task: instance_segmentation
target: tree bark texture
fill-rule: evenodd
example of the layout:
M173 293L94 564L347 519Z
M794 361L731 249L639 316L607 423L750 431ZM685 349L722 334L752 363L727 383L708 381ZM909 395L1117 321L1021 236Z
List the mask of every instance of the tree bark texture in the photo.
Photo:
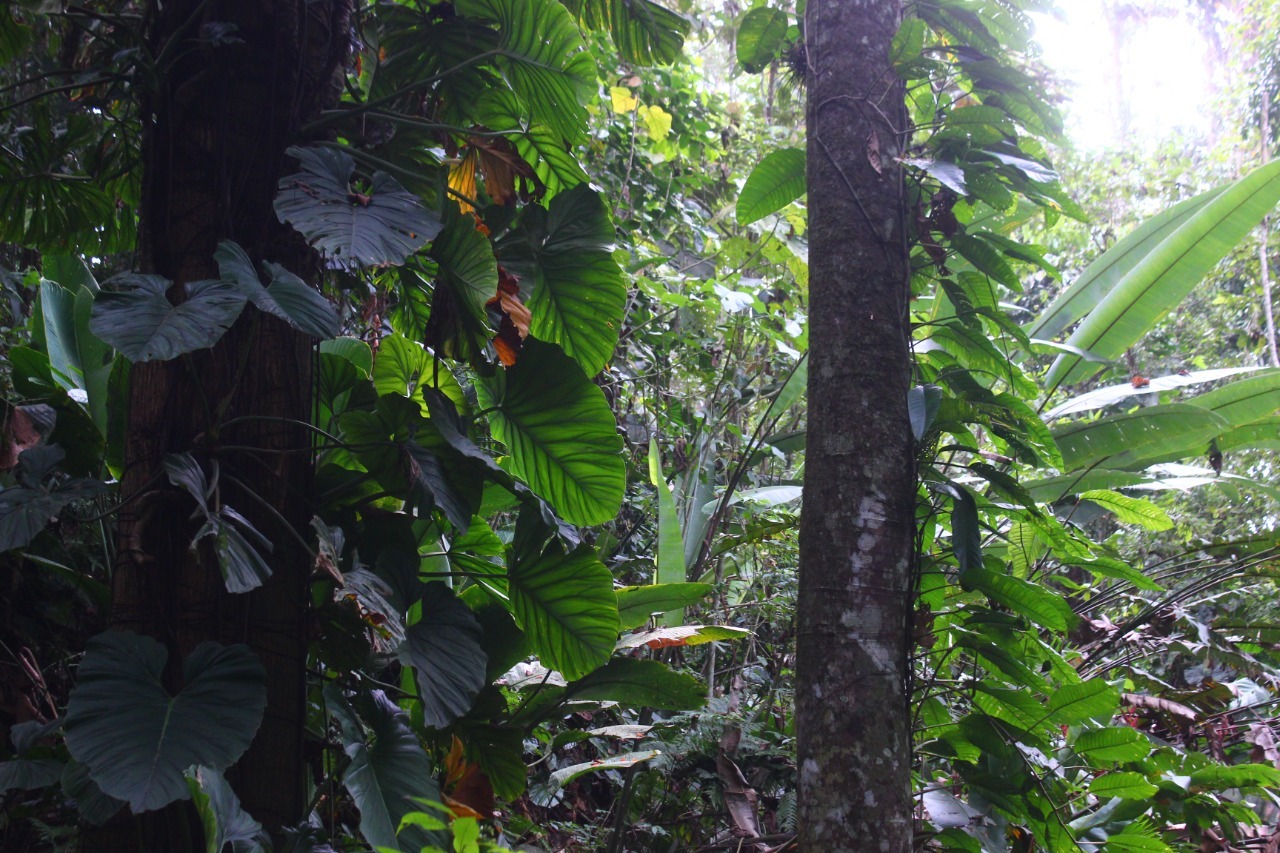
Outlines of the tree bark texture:
M122 493L128 501L119 517L118 553L112 580L112 625L153 636L169 647L168 686L180 688L181 660L203 641L248 644L268 672L266 716L249 750L227 774L244 807L274 835L304 817L306 801L304 743L310 556L288 527L305 537L311 513L312 462L306 451L312 439L306 428L280 420L311 421L311 339L249 306L217 346L173 361L136 364L131 373ZM172 56L144 103L143 196L139 225L142 269L174 280L171 299L180 300L181 284L219 276L212 254L220 240L236 240L256 262L277 261L314 284L321 270L319 260L298 234L277 221L272 205L278 181L291 167L284 149L303 141L299 129L340 96L339 73L349 51L351 0L153 0L146 15L152 56ZM274 545L267 558L274 574L264 586L246 595L227 594L209 539L193 551L189 546L199 526L192 497L170 485L162 470L165 454L191 451L209 476L218 469L218 501L241 511ZM194 841L174 809L89 838L89 849L184 850ZM210 40L218 31L235 40Z
M800 543L796 717L798 736L800 849L807 851L910 851L912 819L908 641L912 593L915 476L907 400L910 374L908 253L900 156L907 128L903 87L889 63L891 41L901 20L901 3L883 0L810 0L806 10L808 173L810 264L810 353L807 443Z

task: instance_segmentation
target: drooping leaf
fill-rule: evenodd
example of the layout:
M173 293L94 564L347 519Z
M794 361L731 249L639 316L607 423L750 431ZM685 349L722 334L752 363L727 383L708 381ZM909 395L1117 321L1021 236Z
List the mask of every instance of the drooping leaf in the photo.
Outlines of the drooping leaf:
M704 599L712 590L712 585L701 583L671 583L629 587L616 590L621 630L630 630L644 624L655 614L664 613L693 605Z
M736 206L736 215L740 225L747 225L778 211L806 193L805 151L797 148L787 148L769 153L753 169L742 188Z
M566 521L575 524L599 524L612 518L622 503L625 480L621 441L610 409L599 388L592 384L579 365L554 346L530 337L517 364L476 386L481 407L490 410L489 418L495 437L506 445L510 453L510 470L553 506Z
M279 221L293 226L315 247L337 263L348 267L402 264L407 257L437 235L442 227L438 218L392 177L382 172L375 172L368 195L358 191L350 184L356 163L348 153L330 148L293 146L286 152L299 160L303 171L282 178L274 204Z
M690 27L690 21L651 0L562 0L587 29L596 31L609 30L616 48L624 61L640 65L670 64L679 56Z
M405 640L399 651L401 660L415 667L425 725L443 728L470 709L476 695L485 684L487 657L481 646L482 634L480 624L471 610L443 583L433 582L423 589L421 614L418 621L408 627Z
M1124 276L1088 315L1068 340L1069 344L1108 358L1117 357L1146 333L1166 313L1180 303L1221 258L1246 236L1280 199L1280 159L1251 171L1195 212ZM1054 363L1044 381L1051 386L1084 380L1094 369L1075 356L1063 354Z
M244 811L237 797L221 773L208 767L197 766L189 769L186 774L187 782L205 833L205 853L223 853L225 846L231 845L233 853L262 853L271 849L271 839L260 823Z
M1091 263L1069 288L1057 297L1026 330L1030 338L1050 338L1090 312L1104 296L1110 292L1122 278L1184 223L1227 188L1219 187L1181 202L1146 220Z
M1109 719L1115 712L1119 704L1119 689L1098 678L1078 683L1064 685L1053 692L1049 698L1048 713L1048 722L1057 725L1074 725L1096 717L1105 717Z
M439 791L431 763L409 725L409 716L380 690L372 690L357 702L354 710L333 681L324 687L325 706L341 723L343 747L350 760L342 780L360 814L360 833L369 844L394 850L419 849L427 840L423 832L406 832L398 841L396 830L404 816L415 809L414 797L438 801Z
M692 675L674 671L659 661L613 656L606 664L580 680L572 682L566 689L567 694L577 699L617 702L628 707L649 707L661 710L691 710L702 706L707 700L707 687Z
M162 645L149 637L110 630L89 639L68 704L65 727L67 745L72 757L86 766L90 777L104 793L127 801L135 813L158 808L189 795L183 771L195 764L222 770L234 763L248 747L261 721L266 702L266 673L258 659L247 647L206 642L197 647L183 662L183 686L175 696L167 691L161 679L168 653Z
M1108 460L1118 466L1121 459L1141 459L1170 446L1182 446L1189 443L1201 444L1230 427L1230 423L1212 411L1191 404L1166 404L1090 421L1081 421L1057 428L1053 431L1067 471L1093 466Z
M512 612L542 662L571 680L581 678L609 660L619 631L617 600L613 590L612 576L589 547L583 546L567 554L557 540L553 540L541 554L517 561L507 570Z
M524 104L531 117L546 124L565 142L571 144L581 138L587 122L583 103L596 92L596 70L591 55L587 53L576 23L566 8L555 0L457 0L453 6L460 16L497 24L497 50L501 55L503 75Z
M942 396L942 389L932 384L913 387L908 393L908 408L911 427L914 438L918 441L922 440L929 427L936 416Z
M213 536L214 548L227 590L232 593L244 593L260 587L272 574L271 568L259 550L270 552L274 546L245 517L228 505L223 505L217 512L209 515L205 523L193 538L193 544L207 536ZM250 543L245 534L256 540L256 546Z
M1042 416L1046 422L1070 414L1075 414L1102 408L1119 402L1135 395L1155 393L1206 382L1215 381L1242 373L1256 371L1258 367L1243 367L1198 371L1152 378L1140 387L1136 387L1132 381L1093 390L1070 399L1048 411Z
M1119 521L1124 523L1137 524L1149 530L1158 531L1170 530L1173 526L1173 521L1163 509L1145 499L1130 497L1111 490L1086 490L1079 494L1079 499L1090 501L1113 513Z
M788 32L788 17L785 12L765 6L757 6L746 13L740 22L735 41L735 48L737 59L749 73L760 73L777 57Z
M1072 745L1074 751L1093 765L1107 765L1117 762L1140 760L1151 752L1151 742L1145 734L1135 729L1125 726L1115 726L1105 728L1088 730L1081 733Z
M497 258L508 271L519 277L523 288L533 287L527 305L532 315L528 333L541 340L557 343L591 375L597 374L612 357L618 338L627 293L618 264L613 258L614 232L608 209L598 194L584 183L557 195L546 210L538 206L525 207L516 229L498 238L496 246Z
M300 278L278 264L268 263L264 265L271 279L269 286L263 287L259 274L252 261L242 247L232 241L222 241L214 254L222 280L236 289L259 309L280 319L307 334L325 340L336 337L340 329L340 322L335 312L318 290L309 286Z
M644 647L654 649L681 646L693 646L711 642L742 639L751 635L749 630L730 626L706 625L676 625L628 634L618 640L617 650L634 649Z
M173 305L165 294L172 283L157 275L125 274L108 280L94 302L89 328L99 338L112 346L134 362L172 359L182 354L213 346L238 317L246 299L237 289L221 281L197 281L186 285L186 299L179 305Z
M92 499L106 491L106 485L100 481L80 478L63 481L46 482L51 471L66 456L58 445L37 445L19 453L20 476L21 484L0 490L0 553L28 545L65 507L78 500Z
M553 772L549 778L549 784L555 787L562 787L575 779L588 773L603 770L624 769L654 758L663 754L659 749L640 752L626 753L611 757L576 764L561 768Z
M1124 799L1145 800L1157 793L1159 787L1148 782L1142 774L1130 771L1123 771L1104 774L1092 780L1089 787L1090 793L1100 798L1118 797Z

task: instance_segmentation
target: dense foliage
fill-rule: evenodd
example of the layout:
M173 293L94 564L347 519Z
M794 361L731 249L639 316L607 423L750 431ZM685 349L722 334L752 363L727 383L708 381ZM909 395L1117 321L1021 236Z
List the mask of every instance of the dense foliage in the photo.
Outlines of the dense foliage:
M448 849L783 850L795 838L794 617L807 373L803 6L600 0L428 0L369 4L353 16L341 101L307 126L274 193L274 213L323 254L321 287L227 239L217 246L210 279L174 282L135 267L147 105L182 56L234 50L237 32L208 16L156 53L146 35L148 5L16 3L0 12L0 275L5 307L0 489L0 720L7 735L0 771L0 848L73 849L98 831L168 806L197 817L204 850ZM1070 152L1026 16L1040 1L909 3L891 60L909 92L903 218L911 237L914 374L909 399L918 481L912 661L917 841L932 850L1241 848L1277 838L1274 565L1280 370L1267 368L1252 234L1280 199L1280 165L1180 149L1084 157ZM245 644L208 642L182 656L153 638L112 628L112 574L134 544L111 533L116 513L160 497L190 512L189 548L237 596L263 586L284 541L310 554L306 743L309 811L295 827L263 827L236 799L234 770L265 714L265 668ZM170 359L196 377L197 355L240 328L279 321L313 338L313 415L288 449L313 461L312 525L298 530L236 478L237 464L274 465L274 457L235 438L245 423L209 398L198 442L165 458L163 481L123 494L131 366ZM1277 91L1270 69L1238 111L1251 140ZM1257 10L1240 50L1273 56L1277 24Z

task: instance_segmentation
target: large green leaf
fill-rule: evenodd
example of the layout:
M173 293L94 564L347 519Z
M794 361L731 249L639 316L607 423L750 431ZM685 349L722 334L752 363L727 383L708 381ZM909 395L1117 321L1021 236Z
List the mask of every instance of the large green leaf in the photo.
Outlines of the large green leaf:
M476 106L477 119L486 127L494 131L512 131L504 137L513 142L521 158L531 165L546 189L546 198L553 198L563 190L587 182L588 177L573 151L566 148L558 135L544 123L531 123L524 118L517 97L509 90L489 89ZM611 0L596 0L596 2L611 2Z
M1202 443L1231 427L1225 418L1209 410L1191 404L1166 404L1090 421L1076 422L1054 430L1054 436L1061 451L1066 470L1071 471L1108 461L1117 465L1125 459L1141 459L1164 448L1192 443Z
M1150 378L1149 382L1138 387L1131 381L1092 390L1072 398L1043 414L1043 420L1047 422L1063 416L1104 408L1134 396L1172 390L1192 385L1219 380L1247 372L1259 370L1256 366L1198 371ZM1197 400L1196 405L1204 405Z
M583 546L566 555L558 540L553 540L541 554L516 561L508 570L511 608L518 624L525 632L543 664L562 673L570 680L581 678L609 660L619 631L618 605L613 589L612 576L589 547Z
M420 619L407 629L406 638L399 650L401 660L415 667L425 725L442 728L469 710L476 695L485 684L487 657L481 646L483 637L480 624L470 608L455 596L452 590L440 582L432 582L423 590Z
M151 275L126 274L110 279L94 301L89 329L98 337L134 361L168 360L185 353L213 346L238 317L246 299L238 289L220 281L197 281L186 285L186 299L179 305L173 305L165 295L172 283L163 277Z
M447 364L437 359L420 344L396 333L382 337L372 371L373 385L379 396L394 394L414 400L424 416L429 416L429 408L423 392L429 388L439 389L459 411L466 411L468 405L465 392Z
M596 92L596 67L591 55L587 53L576 23L566 8L555 0L455 0L454 9L459 15L498 24L498 52L501 56L503 74L511 87L521 99L533 120L547 125L567 143L576 142L583 135L586 124L585 102Z
M600 389L589 380L580 367L556 346L529 338L515 366L476 386L481 407L490 409L489 418L495 437L506 445L510 454L510 468L566 520L575 524L597 524L610 520L621 506L625 485L625 467L621 457L622 445L611 411Z
M87 766L90 778L107 794L127 801L135 813L158 808L189 795L183 771L195 764L222 770L234 763L249 745L261 721L266 703L266 673L257 657L244 645L223 646L209 641L198 646L183 662L183 688L172 696L162 682L168 651L153 638L109 630L90 639L77 674L77 685L70 695L65 722L66 743L73 758Z
M788 17L785 12L765 6L758 6L749 10L743 17L739 25L735 41L735 51L738 60L749 73L759 73L769 66L777 57L788 33Z
M1133 267L1086 317L1066 343L1107 358L1115 358L1140 339L1165 314L1184 299L1203 277L1271 211L1280 197L1280 159L1253 170L1203 206ZM1063 354L1054 362L1045 381L1050 386L1087 380L1095 369L1076 355Z
M486 302L498 295L498 270L492 247L486 236L476 228L475 219L460 213L456 205L451 204L445 227L432 244L429 256L436 261L439 271L437 287L451 290L455 303L464 307L474 323L487 326Z
M1226 419L1234 427L1239 427L1262 419L1280 410L1280 370L1274 369L1235 381L1194 397L1190 402L1197 406L1212 411Z
M624 61L641 65L670 64L679 56L691 22L651 0L561 0L588 29L598 31L608 29L620 56Z
M64 458L63 450L55 445L42 445L24 450L19 457L20 484L0 490L0 553L28 545L60 511L74 501L93 498L106 491L106 485L98 481L78 478L64 481L49 480L50 471Z
M193 767L188 770L186 776L189 788L204 830L206 853L223 853L225 846L231 845L233 853L264 853L271 848L270 838L262 826L245 811L228 783L221 773L208 767Z
M1128 771L1108 773L1093 779L1089 787L1089 792L1097 797L1104 798L1118 797L1124 799L1147 800L1159 790L1157 786L1152 784L1140 773Z
M1151 752L1151 742L1143 732L1126 726L1116 726L1085 731L1080 734L1072 745L1075 751L1093 766L1104 765L1116 762L1140 760Z
M270 279L269 284L264 287L251 259L239 245L230 241L222 241L214 253L221 279L239 290L245 298L261 310L282 320L306 334L325 340L336 337L341 329L341 324L333 308L317 289L310 286L299 277L278 264L268 263L264 265Z
M661 469L661 458L656 437L650 439L649 460L649 478L657 491L658 509L658 538L655 556L655 584L671 584L686 582L683 539L678 512L673 496ZM679 624L673 620L683 616L682 612L674 612L667 615L667 624Z
M85 403L100 433L105 434L107 430L108 383L112 365L112 350L89 330L97 284L89 277L92 287L81 284L67 286L41 279L39 293L39 314L33 317L33 327L39 319L38 332L33 329L33 341L43 339L43 346L48 356L54 380L69 392L83 391L85 395L78 401ZM89 276L81 264L82 278Z
M407 257L438 234L442 226L437 216L425 208L417 197L407 191L392 177L382 172L375 172L369 193L356 192L350 184L355 165L350 154L330 148L293 146L287 152L300 161L303 171L281 179L274 205L278 218L296 229L314 246L336 263L349 267L403 263Z
M1225 190L1226 186L1216 188L1181 202L1146 220L1091 263L1068 289L1062 292L1026 329L1028 336L1035 338L1050 338L1090 312L1097 304L1122 278L1184 223Z
M625 706L637 708L647 707L662 710L691 710L701 707L707 700L707 686L690 674L675 671L659 661L614 656L606 665L566 687L566 695L576 699L618 702Z
M529 332L535 337L558 344L591 375L598 373L611 358L617 342L626 302L626 289L619 266L613 258L614 232L608 210L600 196L585 183L557 195L546 210L537 206L526 207L516 230L498 238L496 252L504 267L533 285L527 304L532 316Z
M747 225L779 210L804 195L806 191L806 155L804 150L796 148L787 148L769 153L753 169L742 188L736 206L736 215L740 225Z
M1116 711L1120 700L1119 689L1098 677L1087 681L1065 685L1057 689L1050 697L1048 722L1057 725L1075 725L1093 718L1104 717L1108 720Z
M380 690L373 690L358 701L359 715L354 711L334 681L324 687L325 705L340 723L344 751L351 760L342 779L360 814L360 833L369 844L394 850L419 850L424 840L421 833L407 832L399 841L395 832L405 814L416 809L412 797L438 801L439 791L432 765L409 725L409 716Z
M1050 589L1010 575L998 574L983 568L974 567L963 570L959 579L965 588L980 591L994 602L1025 616L1033 622L1053 631L1064 632L1068 630L1078 621L1070 606L1061 595Z
M627 630L643 625L655 614L663 613L694 605L706 597L713 588L709 583L669 583L619 588L616 592L621 628Z

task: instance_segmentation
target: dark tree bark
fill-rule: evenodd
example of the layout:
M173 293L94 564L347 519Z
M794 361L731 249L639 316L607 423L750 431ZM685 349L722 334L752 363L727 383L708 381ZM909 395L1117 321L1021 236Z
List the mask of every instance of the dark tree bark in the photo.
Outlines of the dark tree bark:
M280 453L307 447L311 439L302 423L311 420L311 340L249 306L217 346L184 359L135 365L132 370L122 495L136 496L120 514L118 555L113 576L113 626L154 636L170 649L169 679L177 689L182 657L205 640L246 643L261 659L269 677L266 715L252 745L228 776L246 809L274 834L302 819L306 804L304 753L309 557L287 526L306 536L312 468L308 453ZM284 149L303 141L300 128L340 96L338 73L348 53L351 0L152 0L147 19L152 55L173 57L144 103L143 204L140 213L141 268L173 279L176 285L218 276L213 254L219 240L235 240L255 259L279 262L313 283L319 278L319 260L298 235L277 221L272 206L277 184L290 166ZM240 511L273 542L271 580L252 594L229 595L210 548L188 549L196 528L191 497L169 485L162 467L164 454L191 451L207 471L219 469L220 500ZM192 842L181 807L140 820L141 838L130 821L122 832L90 836L89 849L185 850ZM210 42L208 37L229 23L234 41Z
M800 543L800 585L798 606L797 703L800 849L807 851L911 850L912 819L908 641L912 586L915 477L907 401L909 381L908 262L902 175L898 163L906 124L903 87L889 63L891 41L901 19L901 3L894 0L809 0L806 13L808 80L808 188L810 259L810 347L808 436Z

